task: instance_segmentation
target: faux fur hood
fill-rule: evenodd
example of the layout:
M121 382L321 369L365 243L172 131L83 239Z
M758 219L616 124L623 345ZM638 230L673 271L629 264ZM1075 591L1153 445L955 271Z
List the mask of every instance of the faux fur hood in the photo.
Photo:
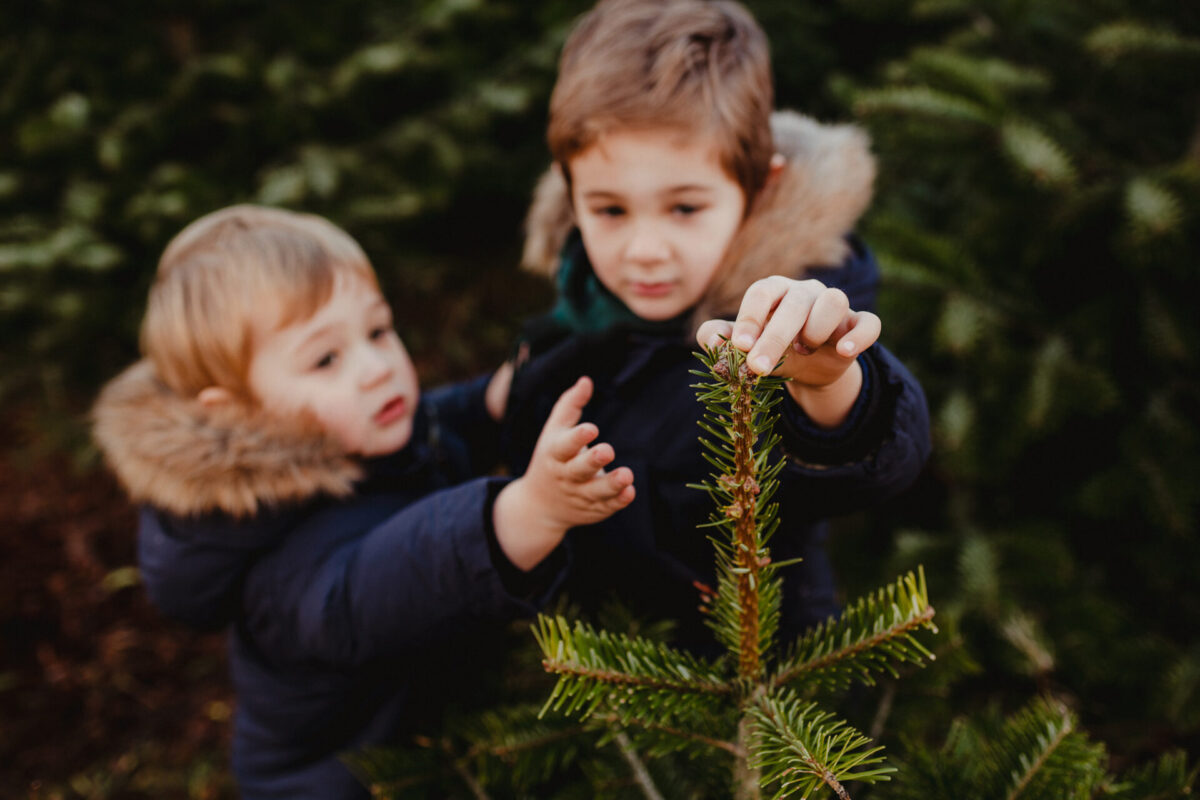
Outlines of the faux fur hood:
M133 501L152 505L180 516L219 511L238 517L253 515L261 506L300 501L322 494L345 496L360 475L360 467L311 421L283 421L239 404L207 409L194 399L181 397L159 380L151 363L144 359L125 370L104 387L93 409L94 436L106 459Z
M775 274L803 275L806 268L839 265L850 251L845 238L870 203L876 169L866 133L852 125L825 125L791 111L772 114L772 130L777 151L787 159L782 172L763 190L730 245L716 279L696 311L696 319L736 314L746 288L754 281ZM557 268L559 253L575 223L565 181L555 166L540 178L526 222L526 239L522 263L529 270L552 276Z

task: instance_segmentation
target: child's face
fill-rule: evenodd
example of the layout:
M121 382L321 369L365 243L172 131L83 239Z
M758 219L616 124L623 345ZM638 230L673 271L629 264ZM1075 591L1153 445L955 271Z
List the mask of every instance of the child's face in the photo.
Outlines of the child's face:
M568 162L572 185L572 201L586 250L598 279L643 320L668 320L695 306L709 286L743 217L746 201L741 186L721 167L714 144L709 136L687 137L672 129L612 131Z
M415 370L393 326L390 307L374 287L359 278L339 276L330 299L310 318L278 328L259 330L249 373L250 389L268 411L281 414L310 411L349 453L373 456L394 452L408 444L419 393Z

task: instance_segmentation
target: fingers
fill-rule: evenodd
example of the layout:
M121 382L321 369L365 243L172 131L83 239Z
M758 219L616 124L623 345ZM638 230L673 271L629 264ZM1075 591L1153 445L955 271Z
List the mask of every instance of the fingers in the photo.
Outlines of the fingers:
M569 490L575 493L584 501L590 503L601 503L625 497L621 505L631 501L633 496L633 471L627 467L620 467L606 473L603 469L615 459L615 452L610 444L601 443L589 448L583 448L563 465L563 476L571 483L576 485Z
M734 324L731 337L733 344L744 351L749 351L758 339L760 333L779 302L794 282L780 276L774 276L753 282L743 297L737 318Z
M839 289L827 288L815 297L810 307L807 319L800 331L797 340L809 351L814 350L827 342L847 317L850 311L849 300L845 293Z
M702 323L698 329L696 335L697 343L708 349L714 349L720 344L722 337L728 339L732 337L733 323L726 320L714 319Z
M597 473L593 479L579 489L581 495L589 503L600 506L607 511L614 511L627 505L634 499L636 492L633 482L634 478L632 470L627 467L621 467L608 472Z
M556 461L565 463L573 462L580 453L584 451L586 445L599 435L599 429L592 423L582 423L564 430L551 428L549 421L542 435L546 454Z
M582 483L593 477L615 458L615 453L611 445L602 443L590 448L579 449L565 464L565 474L571 480Z
M843 326L835 334L837 341L837 353L843 357L848 358L853 357L872 346L878 339L881 333L881 319L872 312L851 312Z
M560 428L566 428L576 425L581 418L583 409L591 398L593 390L593 384L588 376L581 376L574 385L562 393L554 405L543 429Z
M844 358L853 357L877 340L880 327L878 317L868 312L851 312L848 296L840 289L828 287L816 280L796 281L778 275L755 282L746 290L737 319L730 330L713 321L706 322L697 333L698 340L707 343L726 331L735 345L746 352L749 367L758 374L768 374L793 351L802 355L808 355L825 346L834 346L838 355Z
M781 297L768 321L748 354L749 367L758 374L769 374L785 355L797 337L802 336L807 323L811 322L813 313L824 293L816 293L794 287ZM817 348L824 338L812 346ZM830 325L830 331L826 331L825 338L832 329Z

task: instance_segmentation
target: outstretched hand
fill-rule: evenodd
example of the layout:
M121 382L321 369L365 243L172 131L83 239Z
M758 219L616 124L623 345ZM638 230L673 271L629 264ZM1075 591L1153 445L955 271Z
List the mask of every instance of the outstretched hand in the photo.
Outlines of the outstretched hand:
M606 443L590 445L600 434L595 424L578 422L593 390L591 379L582 377L559 397L543 427L525 474L505 488L497 498L494 511L497 539L512 563L522 569L531 569L560 542L568 528L599 522L628 505L634 499L633 472L627 467L604 471L616 456L612 446Z
M862 385L861 369L857 364L857 356L876 342L881 330L880 318L871 312L851 310L846 293L815 280L796 280L777 275L754 282L745 293L736 321L708 320L697 330L697 341L710 349L724 336L747 354L749 367L759 374L771 373L789 378L788 392L819 425L835 426L845 419Z
M614 447L604 442L589 446L599 435L599 429L592 423L579 423L583 409L591 398L593 387L590 378L582 377L560 397L554 406L539 438L525 476L544 500L549 517L568 527L590 524L604 519L629 504L634 498L633 473L627 466L607 472L603 469L615 459Z

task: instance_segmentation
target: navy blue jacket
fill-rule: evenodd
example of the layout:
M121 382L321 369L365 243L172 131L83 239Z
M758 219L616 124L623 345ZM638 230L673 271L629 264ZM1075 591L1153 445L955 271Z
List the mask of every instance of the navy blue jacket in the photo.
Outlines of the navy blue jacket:
M708 521L713 508L708 494L686 486L707 480L713 468L702 458L698 422L702 415L689 370L700 367L690 327L683 322L672 332L653 332L617 325L595 333L568 332L546 321L531 325L509 400L503 437L505 457L516 473L523 469L554 399L581 375L591 376L597 389L583 417L599 426L601 440L613 444L617 464L632 468L637 495L633 503L604 522L570 532L572 567L564 589L585 610L595 610L611 598L621 600L638 617L677 619L680 643L704 651L713 640L697 609L701 597L694 583L715 586L713 548L698 525ZM849 420L837 430L822 430L785 394L781 415L782 454L787 460L778 494L782 524L771 543L773 560L803 558L801 563L785 568L781 636L790 637L838 612L833 572L825 548L828 517L861 509L898 493L917 477L929 453L929 421L924 395L915 378L878 343L860 356L866 383ZM851 239L852 252L840 269L810 270L809 275L846 291L854 309L871 310L880 272L867 248Z
M240 516L221 509L182 514L148 503L141 509L138 556L146 589L153 603L169 616L206 630L229 626L231 668L237 704L233 740L233 769L244 798L366 798L369 793L339 758L342 754L389 742L435 723L447 700L477 670L486 668L475 645L497 630L497 621L533 613L531 598L548 591L565 558L561 548L531 573L520 573L501 553L491 529L492 504L505 479L479 478L462 482L494 459L495 424L483 417L483 380L427 395L418 410L411 444L398 453L367 462L347 493L317 492ZM236 426L223 426L211 440L193 435L191 426L214 426L213 420L179 413L180 403L142 367L116 379L97 404L98 437L118 472L138 497L152 496L162 488L138 489L135 460L172 470L172 454L187 440L194 451L239 435ZM187 421L157 453L130 455L123 446L148 447L159 427L177 418ZM302 474L315 468L292 443L289 455L271 459L281 475ZM246 468L245 458L229 462L223 473ZM203 471L202 459L191 454L186 464Z

